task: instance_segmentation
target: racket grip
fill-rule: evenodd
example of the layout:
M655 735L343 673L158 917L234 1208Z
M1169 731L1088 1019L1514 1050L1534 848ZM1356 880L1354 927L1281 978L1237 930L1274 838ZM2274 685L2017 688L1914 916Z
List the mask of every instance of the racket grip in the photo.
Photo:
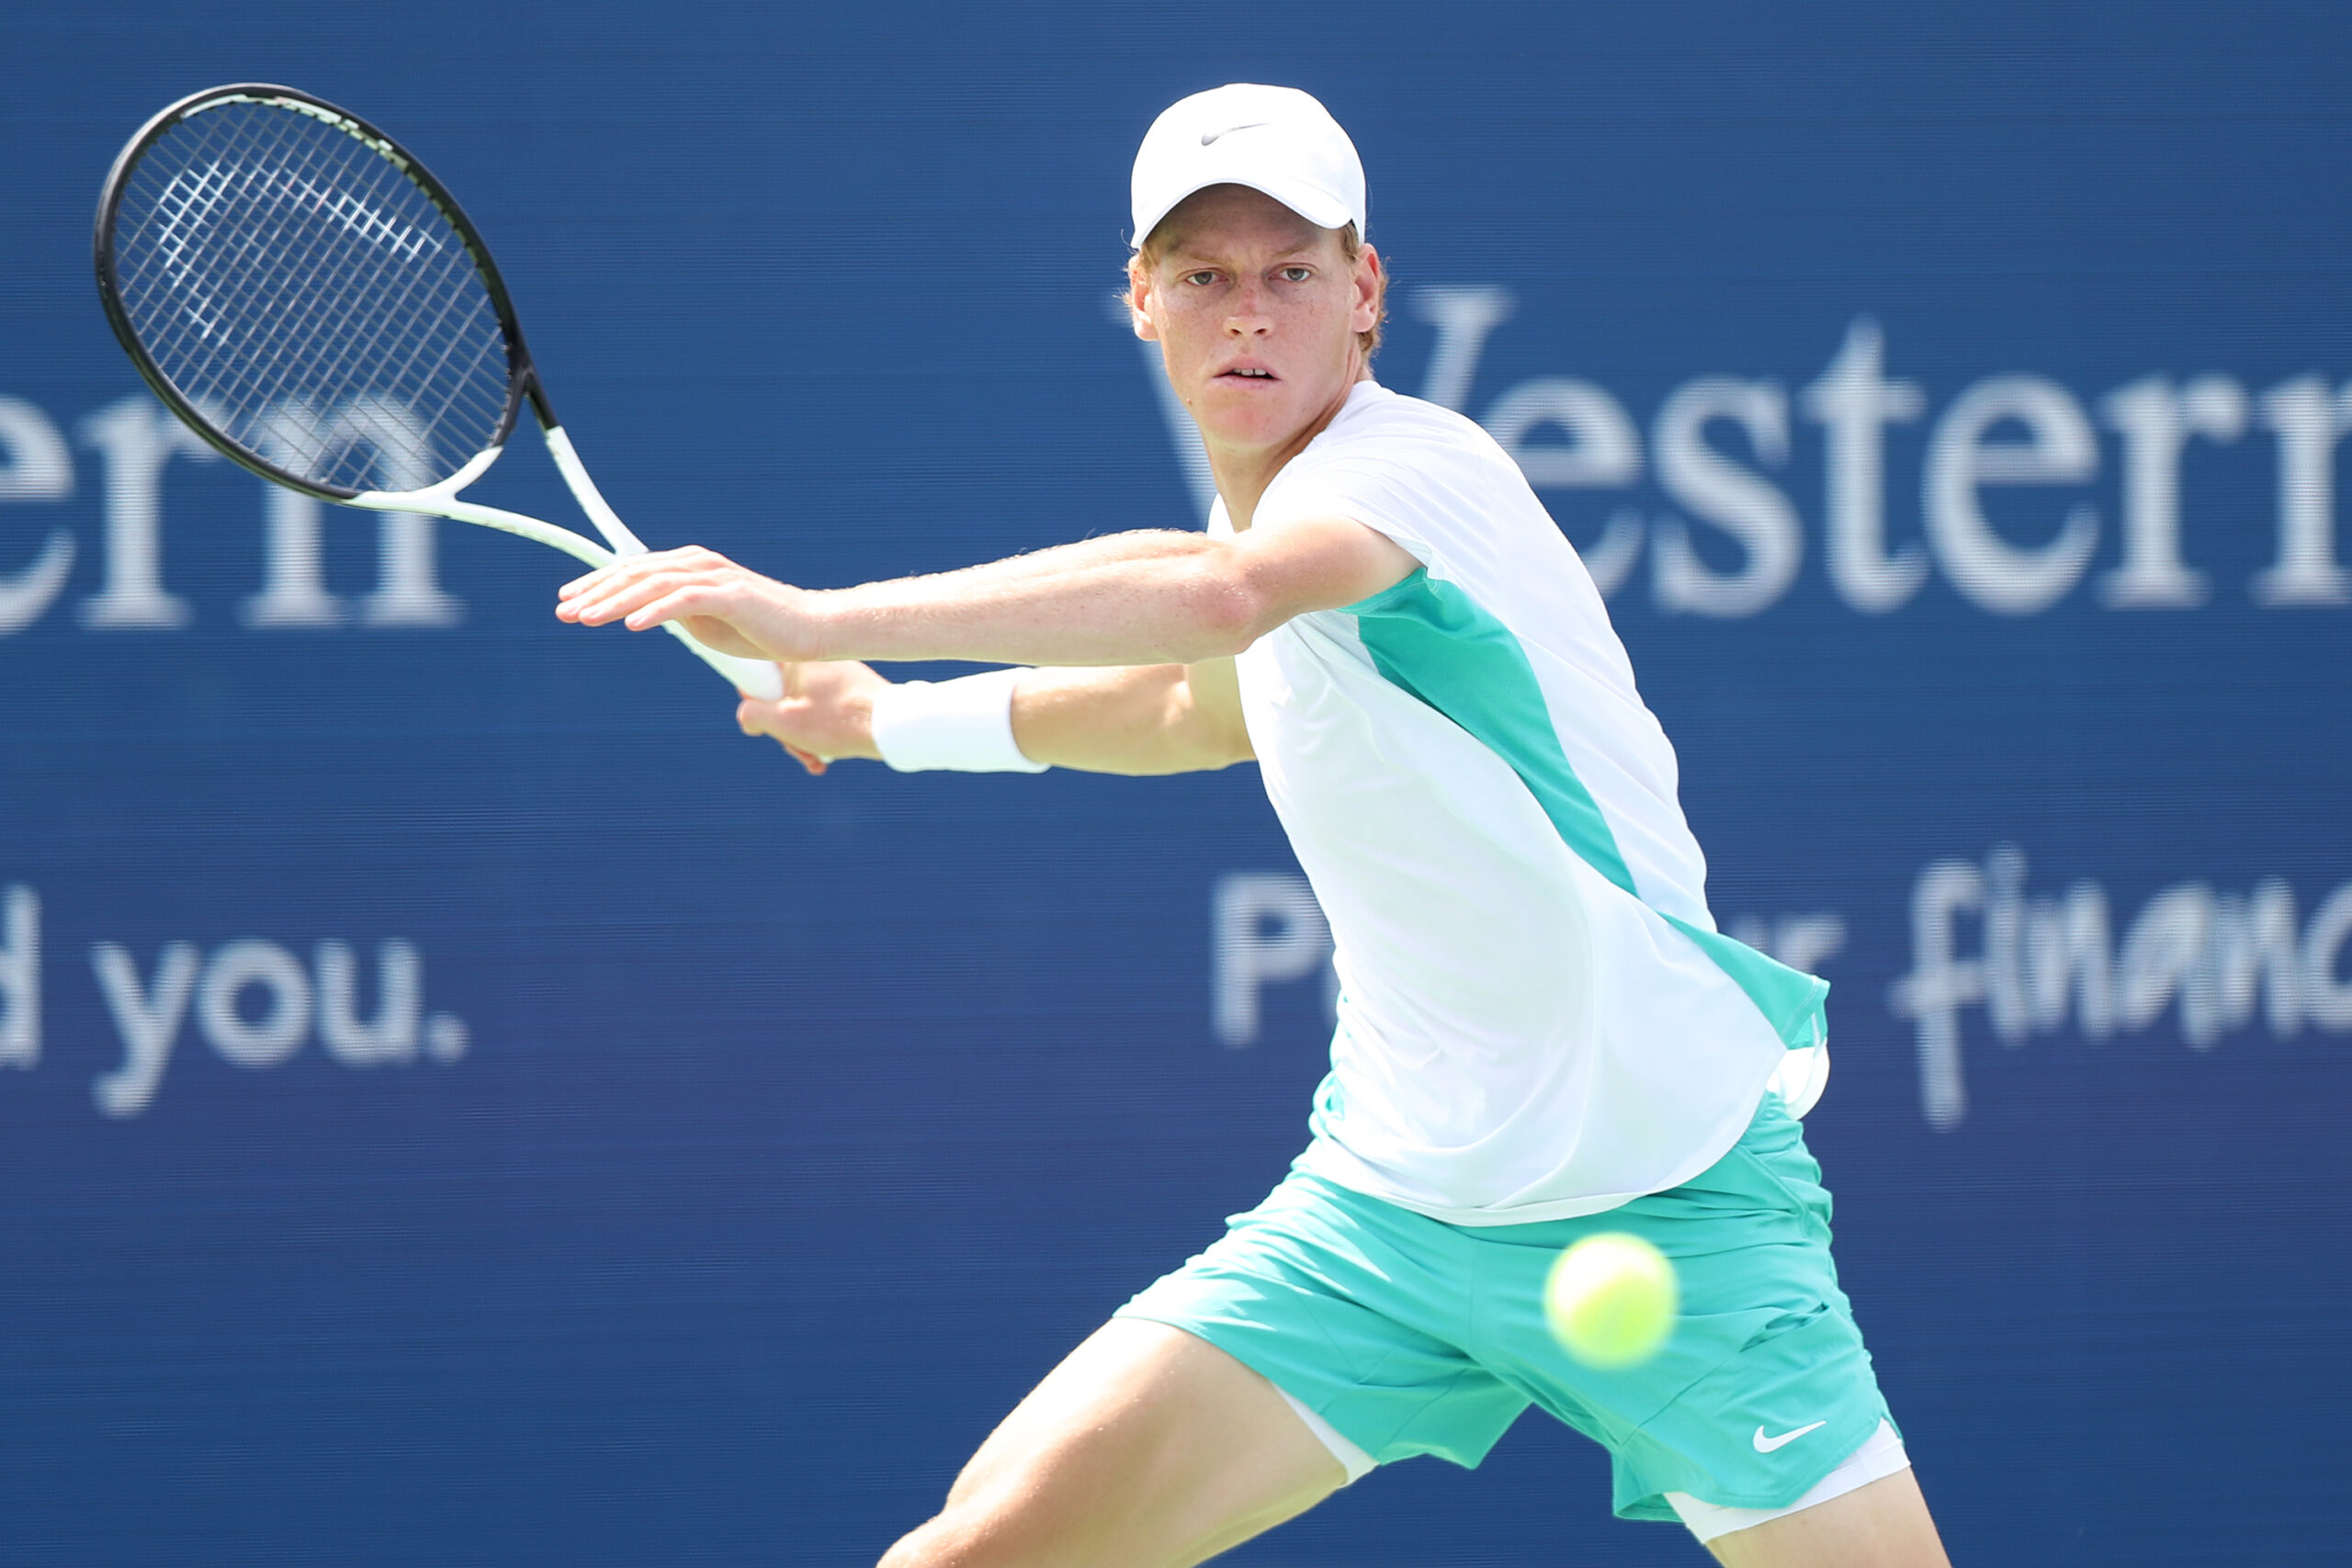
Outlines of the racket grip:
M710 649L676 622L664 623L666 628L699 658L745 693L772 702L784 694L781 672L774 662L739 657Z

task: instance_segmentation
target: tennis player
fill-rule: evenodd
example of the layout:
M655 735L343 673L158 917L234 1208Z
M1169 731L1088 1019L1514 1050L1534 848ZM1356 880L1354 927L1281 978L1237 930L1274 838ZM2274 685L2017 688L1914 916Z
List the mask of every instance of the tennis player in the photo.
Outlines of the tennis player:
M941 1513L891 1550L890 1568L1158 1568L1198 1562L1297 1514L1378 1465L1425 1453L1473 1467L1531 1403L1609 1449L1620 1516L1681 1521L1726 1564L1937 1564L1946 1561L1830 1259L1828 1195L1800 1134L1802 1066L1822 1066L1824 986L1717 933L1703 897L1703 860L1677 803L1677 765L1584 567L1502 449L1470 420L1385 389L1372 376L1386 278L1366 235L1365 179L1351 140L1315 99L1293 89L1236 85L1181 100L1151 126L1133 170L1132 316L1199 426L1219 493L1206 533L1126 532L944 575L816 592L767 579L699 548L639 556L567 585L557 614L582 625L685 623L712 645L782 664L787 695L742 703L738 718L820 772L833 758L878 758L895 768L1164 773L1255 760L1329 921L1341 986L1331 1063L1292 1175L1202 1253L1134 1298L1032 1392L963 1470ZM1664 1350L1628 1371L1583 1369L1547 1333L1540 1303L1546 1269L1564 1246L1600 1229L1644 1235L1676 1263L1684 1313ZM888 682L861 660L949 660L1012 666L938 684Z

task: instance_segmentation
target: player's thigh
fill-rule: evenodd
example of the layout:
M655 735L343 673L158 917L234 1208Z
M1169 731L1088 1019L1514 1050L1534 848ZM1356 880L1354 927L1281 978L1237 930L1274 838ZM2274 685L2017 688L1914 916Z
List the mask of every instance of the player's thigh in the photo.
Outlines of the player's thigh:
M992 1433L956 1481L942 1514L899 1543L884 1560L886 1568L1181 1568L1204 1560L1315 1505L1346 1479L1341 1466L1267 1380L1204 1341L1164 1324L1117 1318L1080 1345Z
M1727 1568L1949 1568L1949 1562L1911 1469L1905 1468L1815 1506L1714 1539L1708 1546Z

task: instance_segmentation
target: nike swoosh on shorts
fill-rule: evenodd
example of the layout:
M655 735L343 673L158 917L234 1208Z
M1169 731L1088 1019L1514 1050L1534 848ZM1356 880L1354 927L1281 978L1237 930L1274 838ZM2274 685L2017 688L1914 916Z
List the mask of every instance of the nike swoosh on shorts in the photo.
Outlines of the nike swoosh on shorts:
M1770 1453L1826 1425L1826 1419L1817 1421L1769 1438L1761 1424L1756 1428L1752 1440L1754 1449L1760 1453Z

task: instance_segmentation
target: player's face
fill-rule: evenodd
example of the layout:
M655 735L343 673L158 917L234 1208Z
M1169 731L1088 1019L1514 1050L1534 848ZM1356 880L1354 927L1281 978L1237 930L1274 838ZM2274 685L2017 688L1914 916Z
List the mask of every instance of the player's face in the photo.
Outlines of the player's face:
M1364 369L1357 333L1370 330L1377 310L1378 258L1366 245L1351 264L1336 231L1318 228L1271 197L1246 187L1223 185L1187 198L1155 265L1136 280L1137 331L1160 343L1171 383L1213 446L1262 451L1287 446L1326 423Z

